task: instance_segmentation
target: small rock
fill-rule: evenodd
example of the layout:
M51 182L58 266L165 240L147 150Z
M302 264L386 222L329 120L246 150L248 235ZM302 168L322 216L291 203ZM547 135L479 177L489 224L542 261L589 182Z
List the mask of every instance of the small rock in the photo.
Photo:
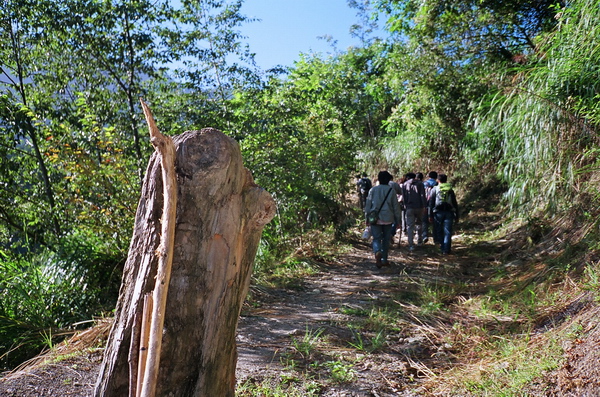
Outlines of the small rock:
M299 329L294 329L290 331L288 335L291 336L299 336L304 334L304 331Z

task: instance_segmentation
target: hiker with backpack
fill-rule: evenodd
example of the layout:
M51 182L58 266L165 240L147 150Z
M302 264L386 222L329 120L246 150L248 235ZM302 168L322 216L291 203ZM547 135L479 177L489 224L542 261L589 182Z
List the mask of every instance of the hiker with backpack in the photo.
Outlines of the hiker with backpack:
M399 224L401 216L397 198L394 189L388 184L392 179L392 175L386 171L381 171L378 175L379 184L370 189L366 202L364 210L366 218L366 224L370 226L373 239L372 246L377 268L389 265L388 258L388 254L392 232L392 224Z
M364 210L366 202L369 192L372 187L372 182L368 177L366 173L363 173L361 178L357 180L356 186L357 184L357 190L359 198L359 203L361 210Z
M406 208L404 204L404 202L402 194L401 193L398 197L401 213L402 216L401 223L398 227L401 231L399 240L398 247L400 246L401 237L402 233L407 234L406 217ZM406 174L400 178L397 183L398 183L401 188L406 181Z
M403 200L406 210L406 218L408 245L409 251L414 251L414 236L417 235L417 244L422 245L421 234L420 235L421 229L422 218L427 209L427 205L423 183L417 179L415 173L410 172L406 174L406 181L402 186L402 192Z
M430 171L428 174L428 179L424 183L425 193L427 202L429 202L429 197L430 199L432 189L438 184L437 179L438 175L436 171ZM429 215L426 213L423 218L422 230L421 231L421 236L423 243L427 243L429 238L429 226L430 224L429 219ZM435 237L435 224L432 222L431 224L433 228L432 234L434 243L438 243Z
M453 230L453 224L459 220L459 211L455 193L451 184L447 182L447 175L443 174L438 174L438 185L432 189L428 204L429 214L429 221L434 223L434 233L436 233L436 239L440 244L441 254L451 254L451 242Z
M388 185L394 189L394 193L400 205L400 198L402 194L402 190L400 184L394 181L393 179L394 175L391 175L392 179L392 180L389 181ZM392 226L392 234L390 243L392 248L395 243L395 237L397 233L398 229L402 230L400 225L396 223L395 222ZM402 234L402 231L400 231L398 242L398 245L400 245L401 238Z

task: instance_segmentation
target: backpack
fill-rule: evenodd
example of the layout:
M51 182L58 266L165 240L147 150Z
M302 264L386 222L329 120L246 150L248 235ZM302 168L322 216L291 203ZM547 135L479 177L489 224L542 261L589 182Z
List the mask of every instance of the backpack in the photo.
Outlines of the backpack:
M419 181L415 179L411 179L403 184L403 194L404 204L408 207L413 206L420 207L422 200L421 194L418 187Z
M435 205L435 211L450 211L454 210L452 203L451 195L453 191L452 187L450 183L440 183L437 191Z
M431 179L429 179L424 182L426 200L428 203L431 196L431 193L434 187L437 186L437 182L433 181L433 183Z
M367 194L372 187L372 184L369 178L364 178L364 177L360 179L358 183L361 193L366 194Z

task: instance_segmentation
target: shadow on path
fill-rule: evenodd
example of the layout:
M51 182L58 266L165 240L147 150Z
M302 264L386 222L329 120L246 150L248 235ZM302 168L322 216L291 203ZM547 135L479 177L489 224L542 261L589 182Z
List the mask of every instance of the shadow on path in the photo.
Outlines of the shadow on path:
M453 239L454 254L442 256L437 248L429 243L409 253L404 239L390 251L391 266L376 269L369 244L356 238L351 251L339 257L335 263L322 265L319 273L304 279L302 290L269 290L261 308L250 308L243 313L238 326L238 360L237 377L242 383L246 380L277 379L283 373L297 369L290 365L289 357L298 357L297 344L318 333L327 339L326 346L320 346L333 357L359 354L356 376L350 383L328 385L320 395L386 396L413 395L409 390L416 387L415 378L428 376L434 367L451 365L450 354L436 354L443 350L443 341L428 323L450 321L449 315L429 317L423 315L420 308L427 298L444 299L439 292L457 287L477 289L487 277L486 272L495 261L495 253L499 251L494 244L485 244L473 250L464 244L468 239L460 234ZM370 312L378 310L397 317L400 325L385 335L386 345L374 351L356 349L357 343L375 337L367 325L357 329L356 323L369 321ZM357 342L357 332L365 337ZM397 311L389 314L389 307Z

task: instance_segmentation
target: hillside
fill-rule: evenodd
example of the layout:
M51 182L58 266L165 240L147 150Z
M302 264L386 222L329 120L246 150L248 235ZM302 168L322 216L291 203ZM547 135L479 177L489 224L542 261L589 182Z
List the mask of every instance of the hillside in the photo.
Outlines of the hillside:
M0 396L89 396L110 328L110 318L60 344L96 316L110 317L117 299L135 220L153 151L139 98L150 106L160 131L174 137L210 126L236 140L244 166L257 184L276 200L277 214L262 231L252 286L239 322L239 396L383 395L490 396L598 395L597 314L600 289L600 108L598 98L600 75L600 0L551 1L378 0L346 1L357 13L357 23L349 27L358 44L342 50L331 35L322 35L332 51L300 53L294 63L262 71L242 31L262 18L246 14L243 1L74 0L66 2L4 1L0 15L0 371L15 369L0 377ZM384 168L398 179L408 171L443 171L457 190L462 210L452 256L442 258L431 244L410 254L405 244L394 248L391 268L376 270L367 242L360 239L362 213L346 199L355 190L355 175L367 174L372 180ZM180 186L193 186L183 161L177 164ZM215 184L197 192L210 194L224 189ZM317 17L319 8L303 5Z
M498 213L479 208L462 220L454 239L455 255L442 257L431 243L410 254L404 240L392 250L392 267L375 269L368 245L359 238L360 229L355 229L347 242L333 254L324 254L326 244L311 238L297 253L296 269L273 279L270 286L254 286L241 317L238 329L238 396L407 396L426 395L439 396L518 395L541 396L591 396L600 394L598 305L596 297L600 283L597 271L598 253L577 251L577 240L582 234L562 222L563 229L535 227L530 224L507 223ZM109 322L105 321L0 379L0 396L87 396L91 393L101 358L102 340L106 338Z

